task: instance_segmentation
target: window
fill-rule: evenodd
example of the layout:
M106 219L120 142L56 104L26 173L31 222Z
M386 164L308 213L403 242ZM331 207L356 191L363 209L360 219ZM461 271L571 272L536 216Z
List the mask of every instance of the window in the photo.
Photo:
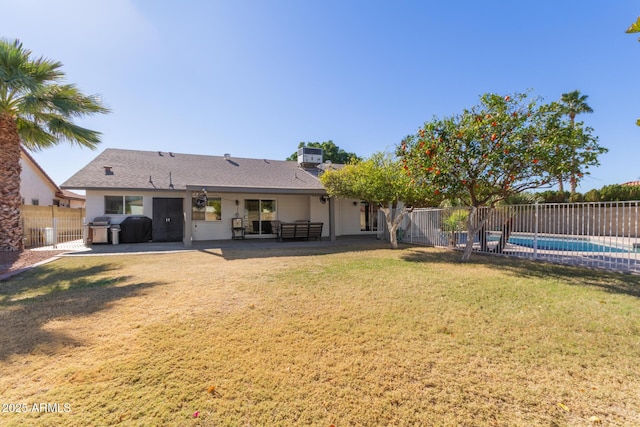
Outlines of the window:
M198 197L192 197L192 220L209 221L222 221L221 212L221 198L208 198L206 205L202 207L198 207L196 201Z
M143 196L105 196L105 214L128 214L143 215Z
M35 206L38 206L39 204L39 199L35 198L34 197L31 201L31 204Z

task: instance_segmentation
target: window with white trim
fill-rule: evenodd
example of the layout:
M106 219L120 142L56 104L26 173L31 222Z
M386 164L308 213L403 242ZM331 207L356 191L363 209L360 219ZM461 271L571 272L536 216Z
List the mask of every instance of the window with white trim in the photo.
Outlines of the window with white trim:
M206 204L198 203L198 197L192 197L192 220L197 221L222 221L221 210L221 198L212 197L206 199Z
M143 215L143 196L105 196L105 214L126 214Z

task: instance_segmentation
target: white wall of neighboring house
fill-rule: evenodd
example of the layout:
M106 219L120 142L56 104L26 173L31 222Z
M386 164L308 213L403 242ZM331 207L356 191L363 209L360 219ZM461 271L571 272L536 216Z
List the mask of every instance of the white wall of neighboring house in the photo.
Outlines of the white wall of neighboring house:
M85 208L85 201L80 194L69 192L66 195L51 179L27 152L24 149L21 153L20 165L21 163L21 176L20 193L24 205L34 205L49 206L54 205L65 208Z
M68 206L66 207L75 208L84 208L85 206L85 201L83 200L77 200L72 199L64 201L68 203ZM62 200L61 202L61 207L62 205Z
M42 172L27 158L23 155L20 160L22 169L21 174L21 184L20 191L25 205L34 205L33 200L38 200L39 205L47 206L52 205L54 200L57 189L47 177L43 176Z

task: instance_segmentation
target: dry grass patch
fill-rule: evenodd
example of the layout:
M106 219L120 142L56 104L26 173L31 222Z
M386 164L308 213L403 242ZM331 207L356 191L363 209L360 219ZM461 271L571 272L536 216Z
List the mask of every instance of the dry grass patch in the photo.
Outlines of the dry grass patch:
M472 425L476 426L591 425L594 416L607 425L640 425L640 377L638 373L640 321L639 277L493 258L479 258L468 264L460 264L455 254L427 248L382 249L332 252L328 249L300 253L298 248L269 251L220 251L122 257L64 258L0 284L0 394L3 403L69 403L70 413L0 413L1 425L210 425Z

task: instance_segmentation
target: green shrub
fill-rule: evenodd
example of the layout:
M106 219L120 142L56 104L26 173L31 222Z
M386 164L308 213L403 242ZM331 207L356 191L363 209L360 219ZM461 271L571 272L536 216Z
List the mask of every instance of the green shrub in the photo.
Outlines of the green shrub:
M616 185L610 185L602 187L599 191L600 195L600 201L619 201L640 200L640 186Z
M597 202L601 201L601 198L599 190L595 189L593 189L584 194L584 201L587 202Z

